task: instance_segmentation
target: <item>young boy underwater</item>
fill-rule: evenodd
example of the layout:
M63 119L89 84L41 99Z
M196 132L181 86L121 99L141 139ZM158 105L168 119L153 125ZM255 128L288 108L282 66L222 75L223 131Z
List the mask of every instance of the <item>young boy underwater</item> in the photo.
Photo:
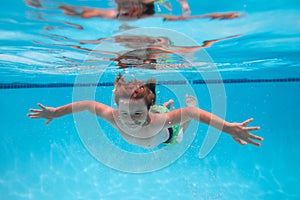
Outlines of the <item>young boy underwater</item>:
M262 146L257 141L263 141L263 138L248 132L261 129L257 126L253 127L247 127L247 125L254 120L251 118L241 123L231 123L226 121L211 113L196 107L196 99L190 96L186 96L187 107L171 110L168 109L173 105L172 99L163 105L155 105L156 95L155 93L156 83L155 79L151 79L146 82L136 80L128 81L119 74L116 78L114 84L115 88L114 95L114 100L118 107L117 110L111 107L101 103L87 100L83 101L75 102L55 108L51 107L47 107L39 103L38 105L42 110L31 109L27 116L32 119L43 118L47 119L46 126L55 118L61 117L68 114L85 111L91 112L111 124L127 142L139 146L146 148L153 148L161 144L176 144L181 142L183 134L188 125L191 120L195 120L204 123L232 136L237 143L244 145L248 143L257 146Z

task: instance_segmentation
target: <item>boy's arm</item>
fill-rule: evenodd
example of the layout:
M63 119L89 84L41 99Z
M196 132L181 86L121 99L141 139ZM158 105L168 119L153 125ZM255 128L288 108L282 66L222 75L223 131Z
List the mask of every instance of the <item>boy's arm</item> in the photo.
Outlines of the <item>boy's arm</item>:
M241 123L230 123L213 114L198 108L192 107L187 107L175 110L174 110L166 114L166 126L170 126L190 120L195 120L204 123L224 132L230 134L236 142L243 145L249 143L258 146L262 145L260 143L253 141L253 139L262 141L263 138L249 133L249 131L254 131L261 129L258 126L254 127L245 127L254 120L251 118Z
M28 116L32 119L43 118L47 119L46 124L47 125L55 118L61 117L69 114L84 111L88 111L110 122L113 120L113 113L112 115L113 108L110 107L106 105L93 101L79 101L81 102L76 102L55 108L51 107L47 107L39 103L38 106L43 109L42 110L34 109L30 109L30 113L26 115Z

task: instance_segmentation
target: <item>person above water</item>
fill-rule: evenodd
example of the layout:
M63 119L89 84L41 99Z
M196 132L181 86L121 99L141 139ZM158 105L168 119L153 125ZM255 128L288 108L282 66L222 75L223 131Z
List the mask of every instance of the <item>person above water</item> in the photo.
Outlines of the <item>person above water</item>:
M186 100L187 106L182 108L170 110L174 102L171 100L161 105L155 104L156 98L155 90L156 86L156 79L151 79L146 82L140 81L136 79L128 82L120 73L116 78L114 84L115 88L114 93L114 99L117 106L117 110L111 107L101 103L87 100L83 101L75 102L55 108L51 107L47 107L41 104L37 104L42 109L30 109L30 113L26 115L33 119L42 118L47 119L46 126L54 119L68 114L85 111L88 111L98 116L112 125L127 142L139 146L146 148L153 148L161 144L176 144L181 142L184 133L190 121L193 120L207 124L228 134L238 143L242 145L247 143L258 146L262 145L256 141L263 141L263 138L248 132L261 129L257 126L253 127L247 127L247 125L254 120L251 118L241 123L231 123L226 121L211 113L196 107L196 98L186 95Z
M58 7L63 10L66 15L74 15L79 16L83 18L90 18L94 17L109 18L113 19L115 18L119 19L142 18L151 16L155 14L155 4L156 0L115 0L117 5L117 9L109 9L95 8L83 6L84 7L76 6L72 6L63 4ZM184 0L179 0L181 6L184 13L189 13L189 8L188 3ZM165 5L168 9L172 8L163 0L159 0L160 4Z
M237 12L219 13L215 13L200 15L190 16L191 11L188 2L185 0L177 0L180 4L182 13L180 16L176 16L163 14L155 14L155 3L158 5L162 5L171 11L171 5L167 1L163 0L157 0L159 1L151 0L114 0L117 4L117 9L110 9L96 8L84 6L74 6L63 4L58 7L63 10L66 15L80 16L82 18L91 18L96 17L112 19L127 20L140 18L153 17L160 17L167 21L187 20L200 18L219 19L221 20L238 18L241 15Z

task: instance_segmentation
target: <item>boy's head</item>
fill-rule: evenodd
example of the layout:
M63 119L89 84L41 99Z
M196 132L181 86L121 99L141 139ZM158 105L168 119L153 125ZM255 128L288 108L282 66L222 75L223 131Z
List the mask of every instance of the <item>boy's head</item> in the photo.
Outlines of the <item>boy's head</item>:
M137 81L139 80L135 79L132 81L128 81L124 78L119 73L115 80L114 84L115 88L114 97L115 102L119 107L119 103L120 99L124 99L129 100L129 102L135 101L141 99L143 99L146 105L148 110L149 110L151 106L155 104L156 97L155 90L156 84L156 80L154 79L150 79L145 83L142 81Z
M154 15L155 13L155 9L154 2L156 1L148 0L143 1L139 0L116 0L118 7L119 12L118 14L118 18L124 16L135 17L139 17L147 15Z

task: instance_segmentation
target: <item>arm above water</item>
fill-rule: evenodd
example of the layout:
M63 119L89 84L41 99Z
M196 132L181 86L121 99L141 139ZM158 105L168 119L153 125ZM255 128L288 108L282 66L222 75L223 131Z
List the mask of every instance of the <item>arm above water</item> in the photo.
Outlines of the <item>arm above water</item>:
M261 128L257 126L253 127L247 127L248 124L254 120L251 118L241 123L232 123L228 122L213 114L204 110L194 107L187 107L175 110L174 110L166 114L166 126L170 126L184 122L190 120L195 120L204 123L230 135L231 135L234 140L238 143L243 145L248 143L257 146L261 146L261 144L253 140L263 141L263 138L249 133L251 131L255 131Z
M217 19L222 20L226 20L238 18L242 15L241 14L237 12L229 12L227 13L216 13L200 15L190 16L183 15L179 16L166 15L162 15L164 21L171 21L188 20L194 19L207 18L213 20Z
M57 118L70 114L78 112L87 111L88 111L102 118L107 121L112 122L113 118L113 116L112 112L114 109L106 105L94 101L90 101L86 100L87 101L81 101L72 103L62 106L56 108L52 107L47 107L39 103L38 105L41 109L42 110L36 109L29 109L30 113L26 115L32 119L44 118L47 119L46 124L47 125L55 118Z
M118 12L114 9L105 9L88 7L80 6L72 6L64 4L63 4L58 7L65 12L63 13L67 15L79 16L82 18L89 18L96 17L105 18L114 19Z

